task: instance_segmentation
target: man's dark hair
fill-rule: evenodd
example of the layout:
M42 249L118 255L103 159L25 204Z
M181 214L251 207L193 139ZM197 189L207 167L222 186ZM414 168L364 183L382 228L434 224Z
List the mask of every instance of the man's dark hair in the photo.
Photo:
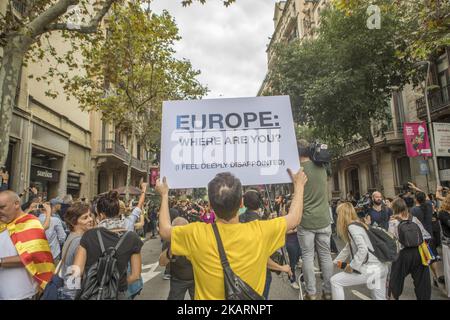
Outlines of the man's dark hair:
M303 139L299 139L297 142L297 145L300 158L301 157L310 157L311 154L310 149L310 144L307 140Z
M254 211L260 208L261 202L259 193L255 190L249 190L245 192L243 196L243 200L244 206L250 210Z
M217 174L214 179L209 182L208 187L208 195L211 206L218 217L227 221L235 217L241 203L242 195L242 186L240 180L230 173L228 172Z
M120 211L119 199L119 195L117 191L110 191L107 193L99 195L96 206L96 210L98 214L103 213L108 218L113 218L118 216Z

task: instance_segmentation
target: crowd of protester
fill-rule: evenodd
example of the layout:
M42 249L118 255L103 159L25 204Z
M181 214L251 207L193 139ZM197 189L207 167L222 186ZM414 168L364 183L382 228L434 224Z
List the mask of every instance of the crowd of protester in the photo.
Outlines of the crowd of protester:
M160 196L160 204L146 199L147 183L142 183L140 196L126 204L115 190L104 193L89 201L65 195L45 202L34 185L18 194L2 186L0 196L0 299L134 299L144 289L141 274L143 241L160 237L162 242L159 264L165 267L164 278L170 280L169 300L183 300L187 295L192 299L229 299L232 290L223 285L230 271L241 280L242 292L247 292L247 298L268 300L273 272L284 275L296 291L303 285L306 300L344 300L347 286L367 285L374 300L400 299L406 276L412 275L416 298L420 300L431 300L432 285L444 291L449 298L450 264L450 195L440 186L434 194L426 194L410 182L408 191L393 199L385 198L381 192L375 191L362 197L350 191L346 199L328 200L327 173L324 167L310 160L307 141L299 140L301 171L294 173L289 171L292 181L289 194L279 194L272 201L267 191L243 187L238 177L228 173L219 173L207 186L208 196L202 199L172 197L165 178L157 181L156 190ZM395 259L388 260L380 258L373 236L381 229L399 245ZM322 284L320 293L316 282L320 277ZM2 171L2 184L9 177Z

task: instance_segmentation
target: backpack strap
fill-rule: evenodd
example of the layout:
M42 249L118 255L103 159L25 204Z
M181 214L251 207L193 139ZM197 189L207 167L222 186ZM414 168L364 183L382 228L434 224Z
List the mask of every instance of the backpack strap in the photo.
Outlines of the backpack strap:
M105 249L103 241L100 230L98 228L96 231L99 241L99 242L101 249L101 250L102 255L105 251Z
M222 266L225 268L230 266L229 262L226 256L222 241L219 233L218 228L216 223L213 223L212 226L215 236L217 243L221 261Z
M126 237L131 231L126 231L120 238L118 242L114 248L116 252L124 241Z
M355 225L360 227L364 229L366 232L366 234L368 230L360 223L358 222L353 222L348 225ZM367 263L369 259L369 253L375 254L370 249L368 245L367 247L368 251L366 259L364 263L363 264ZM350 242L349 246L351 255L353 261L354 256L351 244ZM356 243L353 238L349 230L348 229L348 233L352 241L356 244Z

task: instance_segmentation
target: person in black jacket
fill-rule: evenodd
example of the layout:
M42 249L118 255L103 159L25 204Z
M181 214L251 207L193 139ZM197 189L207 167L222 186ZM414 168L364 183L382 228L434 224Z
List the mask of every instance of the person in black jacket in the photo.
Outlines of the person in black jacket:
M429 247L434 258L430 264L430 268L433 274L433 283L435 287L439 287L439 277L438 270L436 262L437 262L437 250L433 236L433 232L432 221L433 213L432 204L428 201L425 193L421 191L417 191L415 195L415 206L411 210L411 214L417 218L422 224L427 232L431 235L431 239L427 240L426 241Z
M185 257L172 255L170 248L170 242L164 242L162 253L160 254L159 263L160 266L168 266L170 262L170 288L168 300L184 300L187 291L192 301L194 299L195 287L194 276L191 262ZM189 223L184 217L177 217L172 222L172 226L179 226L186 225Z

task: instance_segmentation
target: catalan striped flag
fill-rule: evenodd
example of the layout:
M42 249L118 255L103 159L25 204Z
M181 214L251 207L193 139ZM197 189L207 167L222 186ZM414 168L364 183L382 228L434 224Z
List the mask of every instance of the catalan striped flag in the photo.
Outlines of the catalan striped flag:
M7 225L10 237L17 250L19 256L26 269L31 275L43 290L47 284L52 278L55 268L53 259L49 245L45 235L45 232L40 222L35 216L28 214L19 217L15 220Z

